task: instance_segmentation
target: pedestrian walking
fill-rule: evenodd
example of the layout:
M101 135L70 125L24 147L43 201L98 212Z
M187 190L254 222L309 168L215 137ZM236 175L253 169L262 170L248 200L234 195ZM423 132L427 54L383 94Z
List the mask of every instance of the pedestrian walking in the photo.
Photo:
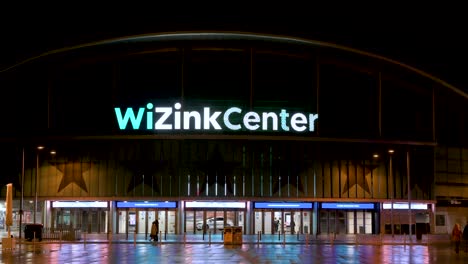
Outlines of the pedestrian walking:
M152 222L152 225L150 235L150 241L156 241L157 243L158 239L159 225L159 223L157 219L156 220Z
M455 244L455 251L458 255L460 246L461 241L462 233L459 223L456 223L453 228L452 231L452 240Z
M274 232L277 233L279 229L279 221L276 217L274 223Z
M465 242L465 246L464 251L468 253L468 220L464 228L463 233L463 239Z

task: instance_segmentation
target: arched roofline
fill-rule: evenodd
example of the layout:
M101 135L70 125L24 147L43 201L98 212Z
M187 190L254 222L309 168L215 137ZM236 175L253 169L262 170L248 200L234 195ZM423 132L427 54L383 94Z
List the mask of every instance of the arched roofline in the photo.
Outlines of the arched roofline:
M259 33L245 32L215 31L190 31L186 32L172 32L152 33L120 37L96 41L52 50L24 60L0 70L0 73L4 73L20 66L44 57L51 55L63 53L70 51L92 47L116 44L148 42L170 41L193 40L252 40L269 41L279 43L313 46L330 48L344 51L368 57L386 62L400 67L431 80L449 89L467 99L468 99L468 93L467 93L443 80L417 68L393 59L369 52L337 44L321 41L313 40L297 37Z

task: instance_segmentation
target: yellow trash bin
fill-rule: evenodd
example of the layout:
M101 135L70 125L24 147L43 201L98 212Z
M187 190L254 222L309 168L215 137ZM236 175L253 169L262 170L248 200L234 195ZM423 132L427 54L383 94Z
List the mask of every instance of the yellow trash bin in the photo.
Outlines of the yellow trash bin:
M237 226L232 228L233 231L231 232L233 233L232 244L239 245L241 245L243 243L242 238L242 228L241 226Z
M224 230L224 244L227 245L231 245L233 241L233 228L231 227L225 227Z

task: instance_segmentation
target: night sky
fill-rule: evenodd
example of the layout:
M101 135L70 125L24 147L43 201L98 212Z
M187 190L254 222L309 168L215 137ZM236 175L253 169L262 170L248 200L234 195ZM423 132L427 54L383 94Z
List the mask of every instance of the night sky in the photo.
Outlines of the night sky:
M220 30L254 32L295 36L334 43L367 51L388 57L418 68L446 81L462 90L468 92L468 80L465 76L466 62L468 58L468 38L467 34L468 17L462 4L453 5L445 4L431 5L426 2L412 6L389 2L393 6L346 6L337 3L328 7L318 6L311 2L311 6L282 6L259 8L237 2L235 6L182 7L182 3L171 7L161 6L136 7L122 6L117 9L108 9L65 7L44 8L24 10L19 8L3 9L0 21L1 38L0 69L3 69L27 58L60 48L108 38L147 33L199 30ZM240 8L251 9L246 11Z

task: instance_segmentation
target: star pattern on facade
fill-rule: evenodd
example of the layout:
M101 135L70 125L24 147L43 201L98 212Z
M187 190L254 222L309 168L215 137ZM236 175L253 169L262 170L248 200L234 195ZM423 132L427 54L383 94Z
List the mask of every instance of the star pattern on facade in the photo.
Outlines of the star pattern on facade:
M121 165L122 164L131 171L132 177L127 188L127 192L132 192L138 185L145 184L151 187L154 192L160 192L160 188L157 177L156 178L157 173L167 170L168 166L168 162L165 160L130 160L126 161L121 161Z
M367 175L371 173L374 169L378 167L378 165L372 165L368 164L364 165L356 163L349 164L349 170L347 170L346 165L342 165L342 170L346 176L346 181L343 187L342 195L350 190L350 189L356 185L360 187L369 194L370 190L367 180Z
M86 183L83 177L83 174L91 169L93 161L87 162L76 160L71 160L67 161L49 161L49 164L53 165L55 168L63 174L58 190L59 193L64 189L70 184L74 183L86 192L88 192Z
M201 172L203 176L201 177L202 183L199 191L202 193L206 191L207 186L208 184L208 188L215 184L223 184L225 180L227 192L233 193L233 181L234 171L240 164L240 162L229 162L224 160L223 156L219 150L219 148L215 148L211 154L209 159L205 161L195 161L193 165L196 171Z

